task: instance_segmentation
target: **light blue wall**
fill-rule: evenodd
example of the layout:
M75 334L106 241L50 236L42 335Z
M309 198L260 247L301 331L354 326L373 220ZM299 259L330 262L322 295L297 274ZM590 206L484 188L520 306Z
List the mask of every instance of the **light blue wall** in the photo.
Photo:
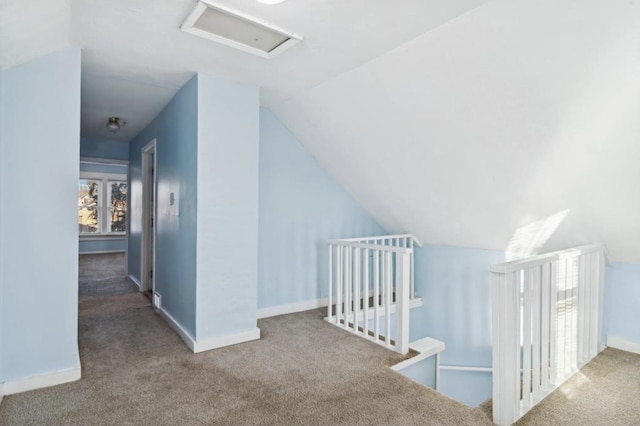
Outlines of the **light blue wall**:
M422 308L411 310L411 341L428 336L444 342L446 347L441 357L441 364L446 365L482 367L491 367L492 362L491 341L491 305L492 301L491 288L490 266L504 261L504 252L498 251L441 246L426 245L417 249L415 255L415 281L417 294L423 298L424 304ZM479 404L491 396L491 375L487 373L464 373L443 371L441 377L441 392L453 398L472 406Z
M90 253L92 254L99 253L122 252L126 252L127 244L126 237L115 238L92 239L79 242L79 254L85 254Z
M166 272L156 267L156 289L163 297L163 305L197 341L254 328L257 308L315 299L325 296L325 243L332 238L379 234L385 232L324 171L274 115L266 110L259 110L259 92L257 88L200 75L186 86L153 123L132 142L130 153L131 206L130 213L129 272L139 279L141 230L140 177L141 148L155 137L158 144L158 262L167 267ZM162 216L163 206L171 192L179 194L179 216ZM196 325L192 324L194 294L191 289L191 273L197 269ZM162 134L161 123L173 122L171 138ZM198 94L197 123L191 115L196 90ZM161 236L163 224L176 232L173 237ZM197 242L197 268L192 264L194 249L190 244ZM188 129L181 129L175 122L189 121ZM197 145L197 167L192 150ZM162 249L161 238L171 243ZM198 128L197 143L191 132ZM192 221L197 216L197 236ZM179 111L179 117L166 116ZM169 283L182 281L180 287ZM168 256L160 260L163 250Z
M198 182L197 315L197 339L201 340L256 329L257 316L258 254L258 178L259 134L259 88L226 81L200 74L198 80Z
M2 365L1 380L13 380L43 374L78 368L77 321L78 238L76 217L80 118L80 76L81 56L79 48L68 48L3 71L4 85L1 101L4 105L4 117L2 129L2 150L0 223L1 277L3 298L1 312L3 328ZM35 198L29 188L48 186L56 190L40 191Z
M439 391L444 394L471 407L476 407L492 397L492 374L488 372L446 371L448 370L441 370Z
M334 181L275 115L264 108L260 112L260 145L259 264L258 307L263 308L326 297L327 276L326 271L327 255L326 242L332 239L386 234L384 230L363 210L341 186Z
M130 274L139 280L141 263L142 202L141 149L155 138L156 142L156 169L157 189L155 289L162 295L162 307L171 315L194 337L196 332L195 312L196 298L196 234L197 180L197 101L198 81L194 76L176 95L163 110L130 144L129 160L130 190L128 265ZM172 214L168 204L170 192L175 192L179 205L179 215Z
M640 345L640 264L613 263L606 269L604 299L604 319L603 329L605 336L614 336Z
M125 142L100 139L82 138L80 144L80 156L82 157L118 160L129 160L129 145Z
M476 407L491 397L492 383L492 377L491 373L485 372L468 372L462 371L440 370L440 383L439 392L451 397L472 407ZM399 371L400 373L415 381L431 388L435 388L435 355Z
M435 389L435 368L436 364L434 355L428 358L399 371L399 373L409 378L430 388Z

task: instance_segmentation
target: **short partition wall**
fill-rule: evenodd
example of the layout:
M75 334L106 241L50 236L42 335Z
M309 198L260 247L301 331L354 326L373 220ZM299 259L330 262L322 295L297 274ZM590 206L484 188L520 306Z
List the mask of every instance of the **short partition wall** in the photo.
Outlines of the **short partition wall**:
M604 248L598 244L575 248L492 266L493 306L493 422L499 425L511 425L597 355L601 346L604 269Z

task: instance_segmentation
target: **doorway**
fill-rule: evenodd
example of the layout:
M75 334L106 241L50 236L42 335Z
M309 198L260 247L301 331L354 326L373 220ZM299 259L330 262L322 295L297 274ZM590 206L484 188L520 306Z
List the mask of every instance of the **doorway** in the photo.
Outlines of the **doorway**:
M142 208L142 236L141 259L141 291L149 295L155 309L159 308L158 304L153 296L155 295L155 246L156 234L155 230L156 214L156 200L157 196L156 185L156 140L154 139L142 149L142 199L143 203Z

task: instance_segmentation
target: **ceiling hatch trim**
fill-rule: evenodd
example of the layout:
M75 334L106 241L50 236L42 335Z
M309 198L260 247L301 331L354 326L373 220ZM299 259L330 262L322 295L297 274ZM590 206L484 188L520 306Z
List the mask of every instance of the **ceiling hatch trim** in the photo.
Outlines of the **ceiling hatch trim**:
M268 59L275 57L304 39L301 35L281 28L265 21L213 2L199 0L180 28L180 29L188 33L201 37Z

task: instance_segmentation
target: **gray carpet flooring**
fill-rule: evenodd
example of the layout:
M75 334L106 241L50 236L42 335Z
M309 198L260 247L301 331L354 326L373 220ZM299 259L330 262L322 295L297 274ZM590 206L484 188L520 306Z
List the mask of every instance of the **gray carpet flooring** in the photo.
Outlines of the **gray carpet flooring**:
M256 341L194 355L153 310L144 296L131 290L116 256L104 257L83 255L80 259L79 341L83 378L76 382L5 397L0 409L0 423L12 425L33 424L203 424L224 425L455 424L491 424L484 414L451 400L388 369L403 357L327 324L322 319L323 311L317 310L259 320L262 338ZM100 288L100 283L109 283L107 288Z
M322 321L323 311L317 310L260 320L258 324L262 332L261 340L194 355L153 310L144 295L131 291L131 284L123 279L123 268L108 265L123 261L116 256L109 260L102 256L81 256L80 277L79 343L83 377L80 381L5 397L0 408L0 424L5 425L109 425L113 424L250 425L491 425L486 408L471 409L407 379L387 368L403 357L336 328ZM539 409L535 409L522 421L528 424L607 424L609 419L621 424L633 418L634 414L615 417L610 416L617 406L602 411L593 406L588 416L559 417L545 408L546 402ZM593 373L584 373L596 387L601 380L624 377L619 365L638 368L639 357L608 350L598 358L608 372L596 367ZM591 405L581 392L586 387L580 385L571 397L549 396L552 408L570 399L571 409L581 410L578 400ZM99 288L99 280L111 283L109 291ZM605 393L595 390L589 396L603 397ZM629 376L637 389L639 381L637 376ZM579 423L590 416L591 423Z
M640 355L609 348L607 348L575 375L522 418L517 424L522 425L640 425Z

